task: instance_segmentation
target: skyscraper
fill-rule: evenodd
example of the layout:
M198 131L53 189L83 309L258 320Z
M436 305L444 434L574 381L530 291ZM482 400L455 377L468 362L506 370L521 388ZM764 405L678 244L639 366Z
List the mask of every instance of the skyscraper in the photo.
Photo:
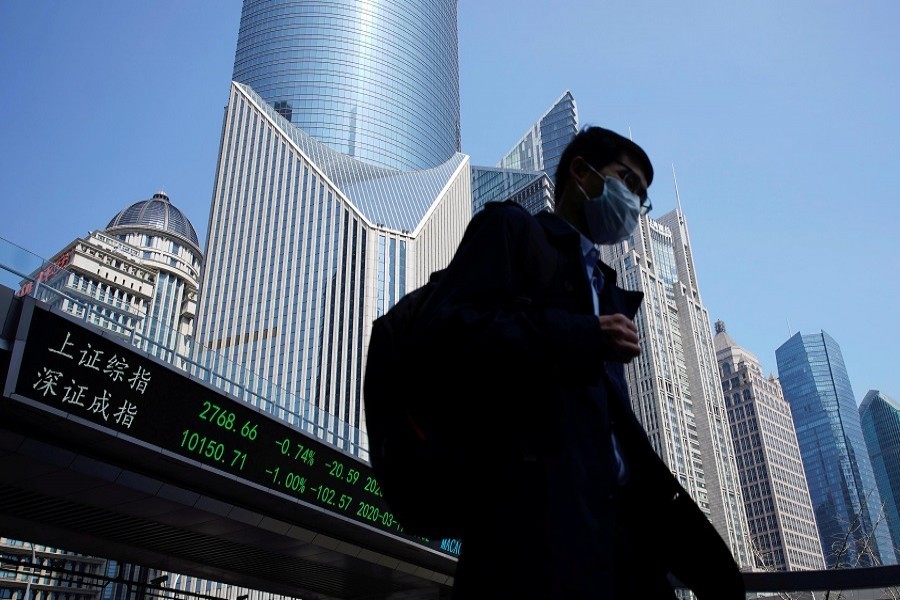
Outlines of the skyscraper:
M644 301L635 321L639 331L641 355L625 367L633 407L655 449L686 489L708 515L741 566L751 566L748 532L734 452L716 360L708 312L701 300L686 222L682 210L678 208L654 220L644 216L630 238L616 245L601 247L601 258L617 270L619 285L644 292Z
M571 92L565 91L499 162L495 167L472 166L472 177L473 213L478 211L489 201L513 200L534 214L545 209L553 209L554 203L555 171L560 157L565 147L578 131L578 117L576 104Z
M571 92L567 90L557 99L538 121L513 147L498 163L498 167L510 169L539 170L545 172L550 179L555 181L555 172L560 158L565 148L578 131L577 105Z
M860 418L864 437L873 469L877 486L883 503L883 513L888 522L895 554L900 553L900 508L897 503L900 498L900 403L878 390L869 390L859 407Z
M825 332L813 334L795 334L776 350L777 365L785 399L790 403L799 445L826 561L829 568L867 566L894 563L894 556L887 524L879 521L881 513L881 500L863 436L860 419L848 374L837 342Z
M789 404L784 400L779 381L774 376L764 377L760 364L756 356L735 342L727 332L724 322L716 321L714 343L731 431L752 544L751 549L756 566L766 570L794 570L823 569L825 564Z
M455 1L289 2L282 0L245 0L232 85L224 122L215 182L198 316L197 341L216 355L216 372L233 383L235 392L256 404L276 399L282 418L352 452L365 451L362 376L372 321L449 260L472 214L469 157L457 152L459 111Z
M381 166L404 170L433 169L451 158L460 148L460 119L456 0L352 0L332 2L273 0L244 0L232 80L247 84L287 120L339 153Z

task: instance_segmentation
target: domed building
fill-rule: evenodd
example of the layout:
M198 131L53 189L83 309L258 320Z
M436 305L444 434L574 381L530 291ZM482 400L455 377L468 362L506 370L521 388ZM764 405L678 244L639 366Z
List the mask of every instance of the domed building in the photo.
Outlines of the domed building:
M55 255L48 266L32 277L38 285L54 289L59 293L43 293L39 297L85 320L132 339L133 343L155 356L172 361L175 354L187 355L193 333L202 258L202 252L196 231L185 215L171 203L167 194L158 191L151 198L135 202L114 216L104 230L93 231L85 238L76 239ZM21 289L20 294L28 293L35 284L31 282Z

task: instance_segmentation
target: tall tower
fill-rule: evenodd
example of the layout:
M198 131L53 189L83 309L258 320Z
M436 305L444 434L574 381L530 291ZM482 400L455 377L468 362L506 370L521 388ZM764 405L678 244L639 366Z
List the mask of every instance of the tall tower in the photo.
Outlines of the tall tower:
M450 260L472 214L470 160L458 151L456 0L421 2L390 0L347 2L289 2L282 0L245 0L230 96L224 120L209 223L205 265L198 312L197 342L215 363L213 370L235 394L346 450L366 456L363 374L372 321Z
M725 404L718 372L708 312L701 300L685 218L679 207L657 219L642 216L638 227L629 239L613 246L601 246L601 258L617 270L620 286L645 293L643 305L636 318L642 354L625 367L633 407L655 449L682 484L708 516L730 548L738 564L744 567L752 565L748 539L748 531Z
M790 403L794 422L826 561L828 568L870 566L893 563L895 559L887 524L881 518L881 500L863 436L860 419L849 378L838 343L825 332L813 334L795 334L776 350L778 370L785 398Z
M497 166L506 169L535 170L544 171L551 180L555 182L555 171L562 153L578 131L577 105L571 92L567 90L557 99L538 121L513 147L500 161Z
M380 166L404 170L435 168L452 157L460 148L460 115L456 0L353 0L338 2L279 0L244 0L232 79L248 85L291 123L338 152Z
M784 400L779 381L774 376L764 377L761 366L756 356L737 344L726 331L724 322L716 321L714 342L733 441L752 545L751 549L756 566L765 570L816 570L826 568L789 404Z
M859 407L860 418L864 437L871 461L877 486L883 503L883 513L888 522L895 553L900 553L900 490L900 403L878 390L869 390Z
M496 167L472 166L473 213L478 211L488 202L510 199L521 205L534 215L544 209L553 209L554 203L555 171L562 152L578 131L578 117L576 103L571 93L566 90L501 160Z

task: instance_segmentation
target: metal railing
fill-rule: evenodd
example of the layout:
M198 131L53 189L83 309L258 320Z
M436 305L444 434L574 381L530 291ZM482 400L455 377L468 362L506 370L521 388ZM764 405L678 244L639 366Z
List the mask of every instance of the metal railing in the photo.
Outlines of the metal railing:
M112 332L136 348L227 394L246 402L297 428L309 433L322 441L368 461L367 437L360 429L325 411L211 349L200 346L183 334L139 311L128 311L105 302L100 302L66 288L67 273L78 274L67 266L61 267L0 236L0 283L22 295L29 295L52 306L62 307L63 312L82 320L87 327L99 328L106 333ZM125 312L132 318L134 325L123 324L116 314ZM299 406L298 410L290 410L290 406Z

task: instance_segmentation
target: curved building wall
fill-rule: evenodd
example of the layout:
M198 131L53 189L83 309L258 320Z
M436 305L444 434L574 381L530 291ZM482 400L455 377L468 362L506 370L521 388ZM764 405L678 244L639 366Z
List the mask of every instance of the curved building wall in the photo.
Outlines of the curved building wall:
M344 0L328 2L285 0L244 0L232 79L250 85L264 100L295 125L337 151L373 164L404 170L428 169L446 162L460 147L460 122L456 0Z

